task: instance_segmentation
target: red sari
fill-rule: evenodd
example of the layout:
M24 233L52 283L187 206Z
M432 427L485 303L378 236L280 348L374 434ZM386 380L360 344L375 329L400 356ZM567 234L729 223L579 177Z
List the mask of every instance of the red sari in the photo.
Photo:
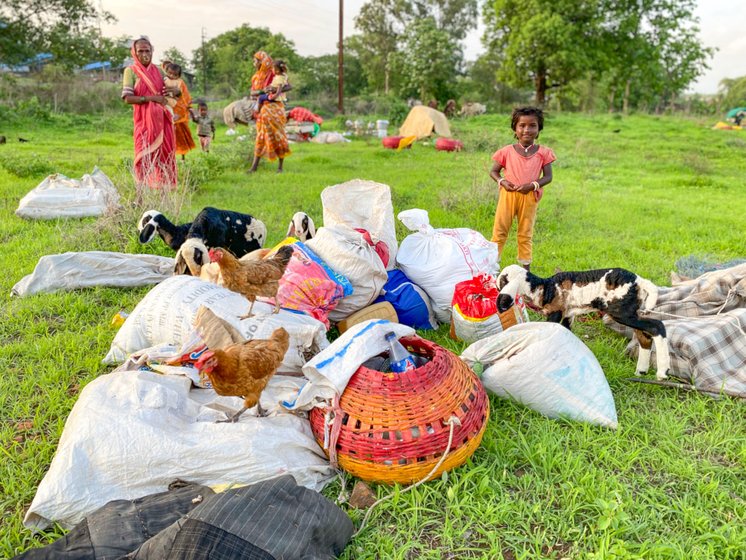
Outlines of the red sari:
M134 126L133 134L135 155L134 162L135 175L138 183L146 185L153 189L175 189L177 178L174 129L171 113L163 106L153 101L141 104L134 104L133 118ZM146 67L136 57L134 44L132 45L132 55L134 62L131 67L137 78L134 87L134 96L161 96L164 85L159 68L152 62Z

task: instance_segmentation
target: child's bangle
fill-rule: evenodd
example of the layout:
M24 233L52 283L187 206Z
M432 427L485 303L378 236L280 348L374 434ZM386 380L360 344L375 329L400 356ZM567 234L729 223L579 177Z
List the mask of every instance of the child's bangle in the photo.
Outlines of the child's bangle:
M534 181L530 184L532 184L534 188L532 189L535 191L539 189L540 188L540 184L536 181Z

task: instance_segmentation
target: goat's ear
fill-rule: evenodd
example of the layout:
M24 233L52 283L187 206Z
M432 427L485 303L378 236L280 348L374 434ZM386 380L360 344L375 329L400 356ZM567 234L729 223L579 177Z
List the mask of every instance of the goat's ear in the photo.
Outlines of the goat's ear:
M179 275L184 274L188 272L188 268L185 260L183 256L179 250L176 257L174 268L174 275Z

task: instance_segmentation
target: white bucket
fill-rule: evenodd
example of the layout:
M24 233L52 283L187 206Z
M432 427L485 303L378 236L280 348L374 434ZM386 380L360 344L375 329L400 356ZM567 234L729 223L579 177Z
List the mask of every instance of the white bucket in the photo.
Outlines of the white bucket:
M387 128L389 124L389 120L377 120L376 123L377 132L378 138L384 138L389 135L387 133Z

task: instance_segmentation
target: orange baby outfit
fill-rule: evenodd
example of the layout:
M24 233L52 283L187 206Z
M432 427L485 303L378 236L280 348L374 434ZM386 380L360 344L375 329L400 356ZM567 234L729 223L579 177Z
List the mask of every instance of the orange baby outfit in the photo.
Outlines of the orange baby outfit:
M530 264L532 259L532 237L538 202L534 192L524 194L500 189L493 230L492 241L498 244L499 255L501 255L514 219L518 219L517 235L518 247L518 263L525 265ZM533 155L525 156L517 152L513 145L507 145L493 154L492 159L504 168L504 177L512 183L518 185L536 181L541 177L542 169L545 165L555 161L556 157L551 149L541 145Z

